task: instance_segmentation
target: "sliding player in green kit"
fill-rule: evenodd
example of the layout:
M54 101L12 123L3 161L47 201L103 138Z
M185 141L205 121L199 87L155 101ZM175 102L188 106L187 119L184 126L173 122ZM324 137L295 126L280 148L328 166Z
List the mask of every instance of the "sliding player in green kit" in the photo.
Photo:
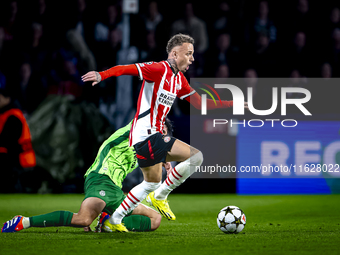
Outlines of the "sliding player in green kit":
M95 161L85 174L85 181L84 185L85 197L78 213L74 213L67 211L57 211L37 216L27 217L19 215L4 223L1 232L16 232L31 227L48 227L63 226L82 227L87 228L101 212L105 212L111 215L122 202L125 198L122 188L122 183L126 176L138 166L136 155L133 147L129 147L129 134L132 122L131 121L128 125L118 130L105 141L100 148ZM128 216L125 217L123 222L128 230L141 231L148 231L155 230L159 227L161 220L161 215L154 210L140 203ZM169 120L164 131L171 130L171 124ZM103 227L104 232L106 227Z

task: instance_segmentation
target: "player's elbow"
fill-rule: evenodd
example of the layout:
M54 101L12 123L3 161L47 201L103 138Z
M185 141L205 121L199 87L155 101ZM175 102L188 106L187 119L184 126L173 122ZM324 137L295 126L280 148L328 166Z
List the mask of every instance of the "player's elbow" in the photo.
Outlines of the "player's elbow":
M153 231L157 229L160 225L161 224L162 216L160 214L156 214L158 215L155 215L155 217L151 218L151 229L149 230Z
M197 101L194 101L190 103L195 107L193 108L195 108L199 110L201 109L201 104L196 102Z

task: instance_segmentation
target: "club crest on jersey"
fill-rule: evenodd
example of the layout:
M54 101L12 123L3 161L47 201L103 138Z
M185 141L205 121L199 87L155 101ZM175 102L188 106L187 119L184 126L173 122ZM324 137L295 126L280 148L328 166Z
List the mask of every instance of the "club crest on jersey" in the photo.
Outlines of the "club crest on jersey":
M170 136L166 136L163 138L165 143L168 143L171 139L171 137Z

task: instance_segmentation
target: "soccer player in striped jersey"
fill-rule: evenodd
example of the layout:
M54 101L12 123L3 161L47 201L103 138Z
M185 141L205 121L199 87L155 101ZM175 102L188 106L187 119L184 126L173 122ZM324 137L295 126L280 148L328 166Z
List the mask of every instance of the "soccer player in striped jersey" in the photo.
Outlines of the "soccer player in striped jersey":
M201 97L189 84L183 73L187 71L194 60L194 39L186 34L176 34L168 41L166 49L168 54L168 59L164 61L132 64L116 66L102 72L91 71L82 76L83 82L91 82L94 86L101 81L113 76L128 75L138 76L143 82L138 101L136 113L129 136L130 145L135 147L139 165L144 175L144 181L132 189L126 198L109 219L111 231L123 228L122 219L134 209L137 203L147 197L147 201L156 207L163 216L170 220L175 220L175 216L168 205L167 197L171 191L183 183L194 171L195 167L200 166L203 161L203 155L199 150L173 137L162 134L165 119L176 97L186 100L197 109L201 109ZM162 163L171 161L180 162L171 172L166 181L161 184ZM216 106L213 100L207 100L207 109L228 108L233 105L232 101L224 101Z
M101 146L94 162L85 174L85 182L84 186L85 196L78 213L74 213L67 211L57 211L41 215L30 217L16 216L11 220L4 223L1 232L16 232L31 227L41 227L64 226L82 227L87 228L102 211L111 215L125 198L122 188L122 183L126 176L135 169L138 165L134 148L129 146L129 135L132 123L132 120L128 125L118 130L107 139ZM128 230L141 231L146 231L155 230L159 227L161 220L161 216L154 210L142 204L138 203L132 212L124 218L123 222ZM167 118L164 133L172 132L171 122ZM103 225L103 230L111 233L111 229L105 226L106 220ZM165 166L169 170L171 167Z

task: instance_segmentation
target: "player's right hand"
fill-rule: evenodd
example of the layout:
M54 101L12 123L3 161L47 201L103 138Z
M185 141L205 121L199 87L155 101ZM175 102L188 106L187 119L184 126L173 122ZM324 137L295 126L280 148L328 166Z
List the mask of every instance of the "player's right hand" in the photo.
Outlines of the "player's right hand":
M92 86L96 85L97 84L101 81L101 77L99 73L95 71L91 71L87 73L81 77L83 82L92 82Z
M90 226L86 227L83 228L85 232L92 232L91 228L90 227Z

